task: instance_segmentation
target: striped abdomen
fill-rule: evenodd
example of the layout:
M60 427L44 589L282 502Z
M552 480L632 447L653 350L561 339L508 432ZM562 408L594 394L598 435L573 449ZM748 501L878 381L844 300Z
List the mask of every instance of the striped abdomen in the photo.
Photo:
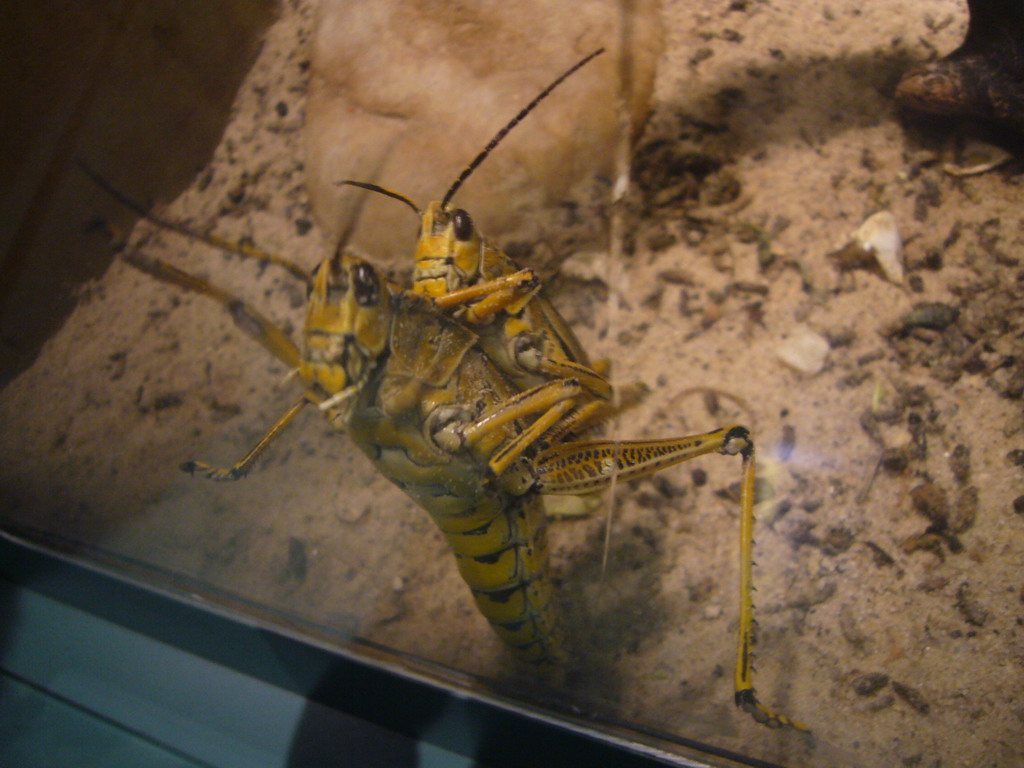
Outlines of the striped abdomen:
M454 553L462 577L470 587L478 608L500 637L521 659L538 664L558 661L561 654L562 632L547 570L546 520L537 493L518 495L498 487L491 479L485 457L476 456L465 450L453 454L444 452L428 443L422 430L422 416L414 411L396 419L385 416L380 407L363 402L354 409L347 432L381 472L425 509L444 533Z

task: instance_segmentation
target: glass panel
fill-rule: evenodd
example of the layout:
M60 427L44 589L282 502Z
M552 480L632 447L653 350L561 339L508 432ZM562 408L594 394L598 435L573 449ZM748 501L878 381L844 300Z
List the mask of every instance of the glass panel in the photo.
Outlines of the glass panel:
M971 764L1009 764L1020 758L1019 718L1005 670L1018 670L1021 476L1020 167L1002 175L952 176L942 169L953 147L929 126L904 131L879 89L925 48L891 50L887 41L925 34L895 0L873 3L870 22L853 3L764 5L664 2L667 46L633 169L635 183L615 261L567 248L558 233L525 241L536 256L554 241L570 257L549 285L554 302L594 357L608 358L617 385L641 381L651 390L609 433L622 439L664 438L742 422L754 431L763 483L756 551L758 692L765 703L810 724L816 740L758 726L731 704L739 548L738 459L714 456L617 488L613 498L584 518L556 521L548 529L553 575L565 614L572 662L550 674L516 662L479 615L442 536L425 513L377 472L351 442L308 407L280 436L244 481L216 484L178 471L185 460L229 465L243 456L296 399L301 387L213 301L162 283L120 261L82 290L77 308L35 361L0 393L0 471L4 526L70 550L82 549L145 579L258 613L341 645L353 637L421 660L439 675L665 748L695 740L756 758L796 765L930 764L951 755ZM332 250L333 238L317 229L304 187L303 116L313 19L310 3L286 3L237 99L222 142L190 188L157 212L198 232L251 241L310 269ZM135 227L127 248L203 277L249 302L296 338L304 317L305 286L282 270L230 255L144 222ZM842 247L869 214L891 209L904 243L905 276L886 280L867 254ZM496 131L522 104L478 105L469 81L458 91L459 121L470 113ZM417 223L399 202L382 201L409 218L405 253L367 251L376 264L409 270ZM945 50L956 44L961 21L932 30ZM552 78L578 55L567 41ZM475 215L471 185L455 201ZM443 168L436 195L459 169ZM613 215L595 205L578 216ZM120 168L99 167L116 184ZM499 151L515 152L515 131ZM544 107L559 110L558 91Z

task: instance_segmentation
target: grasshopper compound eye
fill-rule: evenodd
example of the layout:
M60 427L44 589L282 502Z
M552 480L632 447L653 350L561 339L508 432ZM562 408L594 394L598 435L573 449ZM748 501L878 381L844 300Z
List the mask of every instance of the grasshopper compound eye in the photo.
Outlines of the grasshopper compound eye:
M379 302L380 292L380 284L374 269L369 263L361 262L356 264L353 273L355 298L358 304L365 307L374 306Z
M455 238L461 241L469 241L473 235L474 226L470 216L464 209L456 209L452 215L452 221Z

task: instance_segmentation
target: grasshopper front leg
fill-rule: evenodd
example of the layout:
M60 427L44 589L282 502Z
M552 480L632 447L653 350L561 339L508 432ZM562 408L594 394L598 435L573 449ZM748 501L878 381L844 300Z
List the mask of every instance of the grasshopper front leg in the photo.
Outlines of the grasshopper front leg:
M584 393L584 385L576 378L559 378L518 393L493 407L474 423L462 427L460 440L471 448L496 430L519 419L532 420L520 433L488 458L488 463L494 475L499 476L532 446L541 443L548 444L557 443L568 433L586 429L615 414L622 407L605 400L590 400L579 406L578 400Z
M509 374L514 364L526 372L539 374L552 378L576 378L589 396L607 400L611 398L612 388L607 379L588 365L567 358L567 352L583 358L583 352L575 350L575 337L554 310L546 305L546 300L536 296L539 277L531 270L525 269L512 274L472 285L434 298L434 303L439 309L448 310L465 306L461 319L472 326L484 325L497 316L503 327L503 337L509 346ZM527 320L524 315L531 301L531 319Z
M267 432L243 458L228 468L220 468L201 461L187 461L180 465L181 470L193 474L198 473L209 479L217 481L232 481L240 479L247 475L255 462L269 446L294 419L298 414L311 400L304 394L275 422Z
M150 259L133 252L123 257L134 267L162 281L211 298L226 307L238 328L254 339L291 370L299 368L300 353L298 348L285 333L272 322L244 301L204 280L157 259ZM314 402L310 393L305 393L275 422L267 432L243 458L228 468L220 468L201 461L189 461L182 464L181 469L192 474L198 473L209 479L220 481L233 481L244 477L267 448L294 419L308 403Z
M729 426L705 434L660 440L622 441L597 440L562 443L540 452L532 463L537 482L536 489L543 494L569 494L576 495L604 490L613 483L648 476L668 467L711 453L742 456L740 537L740 608L734 688L736 705L751 715L755 721L772 728L791 727L803 731L809 730L804 724L772 710L758 700L753 683L753 649L755 625L753 615L752 584L755 477L754 445L748 430L741 426Z

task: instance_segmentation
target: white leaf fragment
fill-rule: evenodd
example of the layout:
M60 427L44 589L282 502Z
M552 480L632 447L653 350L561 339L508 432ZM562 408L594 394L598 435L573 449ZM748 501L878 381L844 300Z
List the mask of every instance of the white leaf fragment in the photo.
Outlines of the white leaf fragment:
M902 244L895 217L888 211L881 211L867 218L854 234L854 240L867 252L873 255L887 279L894 283L901 283L904 275Z

